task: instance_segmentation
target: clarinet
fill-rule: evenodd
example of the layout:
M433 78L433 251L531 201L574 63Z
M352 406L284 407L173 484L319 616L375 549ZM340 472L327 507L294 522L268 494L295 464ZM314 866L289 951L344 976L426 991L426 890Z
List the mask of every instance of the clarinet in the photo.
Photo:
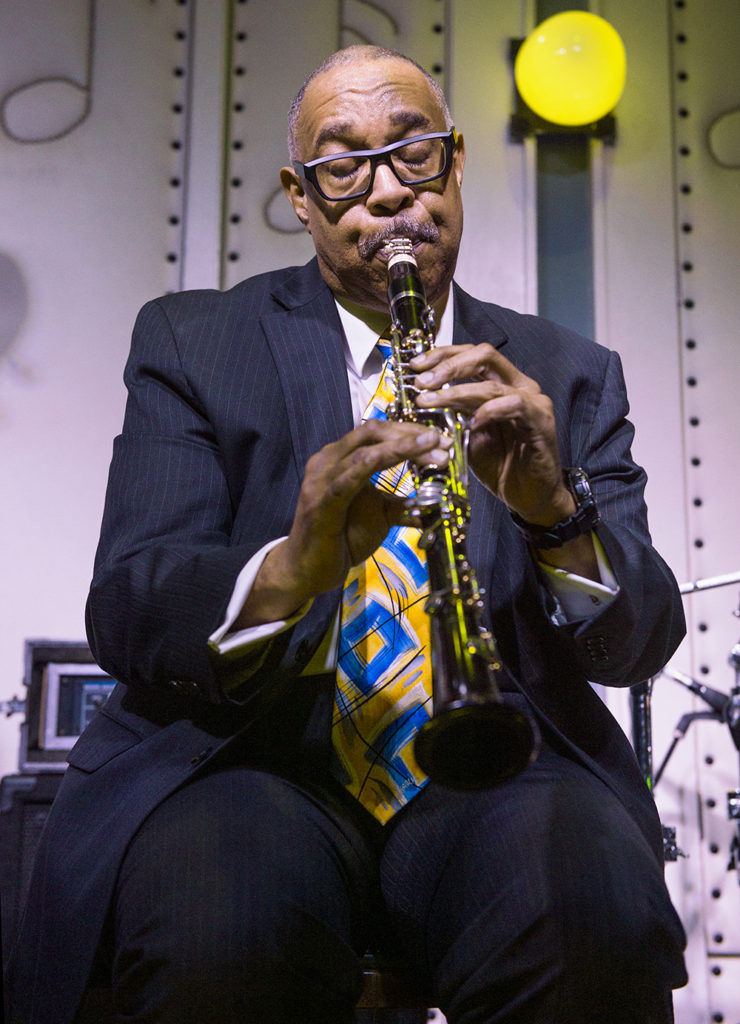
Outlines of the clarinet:
M426 552L430 589L425 609L429 615L433 687L433 714L415 737L415 756L422 770L434 781L459 789L486 788L516 774L537 756L538 734L535 723L526 715L501 700L501 683L512 680L499 657L493 635L482 625L482 595L466 552L466 535L471 511L467 494L469 428L465 416L449 408L420 410L414 401L418 392L409 360L434 346L436 331L410 241L401 237L386 244L391 333L394 400L388 418L434 426L453 440L447 467L410 465L414 487L405 501L407 517L421 528L420 547Z

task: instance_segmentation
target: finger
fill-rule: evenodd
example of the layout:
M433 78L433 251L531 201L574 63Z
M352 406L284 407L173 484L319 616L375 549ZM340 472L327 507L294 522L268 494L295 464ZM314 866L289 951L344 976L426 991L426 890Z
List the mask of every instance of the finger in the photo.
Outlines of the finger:
M416 452L433 446L440 436L439 430L426 424L390 420L370 419L336 441L319 450L309 461L321 466L324 471L332 472L334 467L347 460L361 462L365 459L391 457L397 461L410 457Z
M433 424L410 421L394 421L368 420L347 437L349 458L376 465L376 470L386 468L404 461L426 458L434 451L449 449L452 443L441 428Z
M540 434L551 431L554 426L551 402L543 395L532 396L515 389L507 389L501 393L481 403L475 410L470 422L471 429L476 430L495 424L507 423L522 431L532 434Z
M416 397L416 403L422 409L450 408L465 413L472 413L485 403L508 394L513 391L509 386L494 380L490 380L482 382L470 382L448 385L438 390L420 390Z
M373 475L407 460L421 464L435 463L446 464L448 451L452 443L440 430L423 425L372 420L364 424L318 454L323 457L323 464L317 467L320 476L325 482L328 495L332 500L350 501Z
M411 367L416 371L429 370L455 355L458 355L474 347L470 345L446 345L442 346L435 346L425 350L411 358L410 363Z
M497 380L506 385L539 390L538 385L518 369L494 347L487 343L476 345L454 346L444 346L433 349L411 360L411 368L417 371L416 382L420 389L436 389L455 380Z

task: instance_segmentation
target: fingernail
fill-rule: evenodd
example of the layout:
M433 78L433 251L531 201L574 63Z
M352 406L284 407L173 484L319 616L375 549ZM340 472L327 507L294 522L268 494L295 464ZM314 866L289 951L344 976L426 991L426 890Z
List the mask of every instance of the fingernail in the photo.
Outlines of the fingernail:
M433 382L434 378L434 374L431 372L424 372L417 375L415 379L418 385L425 386Z
M449 457L449 451L439 448L435 448L429 453L430 457L434 464L443 466L447 464Z

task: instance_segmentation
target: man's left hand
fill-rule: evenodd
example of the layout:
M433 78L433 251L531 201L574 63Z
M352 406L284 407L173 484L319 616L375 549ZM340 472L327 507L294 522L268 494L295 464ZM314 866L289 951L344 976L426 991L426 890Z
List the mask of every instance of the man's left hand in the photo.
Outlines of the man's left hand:
M477 345L447 346L435 348L414 358L411 363L420 392L416 404L422 409L443 405L470 416L470 463L477 477L513 511L532 524L550 526L575 512L575 502L563 481L552 401L542 392L538 383L525 375L491 345L484 343Z

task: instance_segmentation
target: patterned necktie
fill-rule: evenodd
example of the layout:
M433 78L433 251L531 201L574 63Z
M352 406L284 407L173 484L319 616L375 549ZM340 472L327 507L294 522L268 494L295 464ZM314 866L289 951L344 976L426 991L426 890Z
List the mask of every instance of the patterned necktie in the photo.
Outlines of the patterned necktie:
M431 670L429 619L424 607L429 588L425 554L418 548L419 530L411 527L392 527L382 544L367 561L351 569L344 587L333 726L334 774L371 814L384 823L422 788L427 779L417 764L413 752L413 738L429 717L431 705ZM386 418L386 409L393 398L392 373L388 361L391 345L382 338L376 345L386 360L377 389L362 419ZM404 463L378 474L374 486L403 495L411 490L412 474Z

